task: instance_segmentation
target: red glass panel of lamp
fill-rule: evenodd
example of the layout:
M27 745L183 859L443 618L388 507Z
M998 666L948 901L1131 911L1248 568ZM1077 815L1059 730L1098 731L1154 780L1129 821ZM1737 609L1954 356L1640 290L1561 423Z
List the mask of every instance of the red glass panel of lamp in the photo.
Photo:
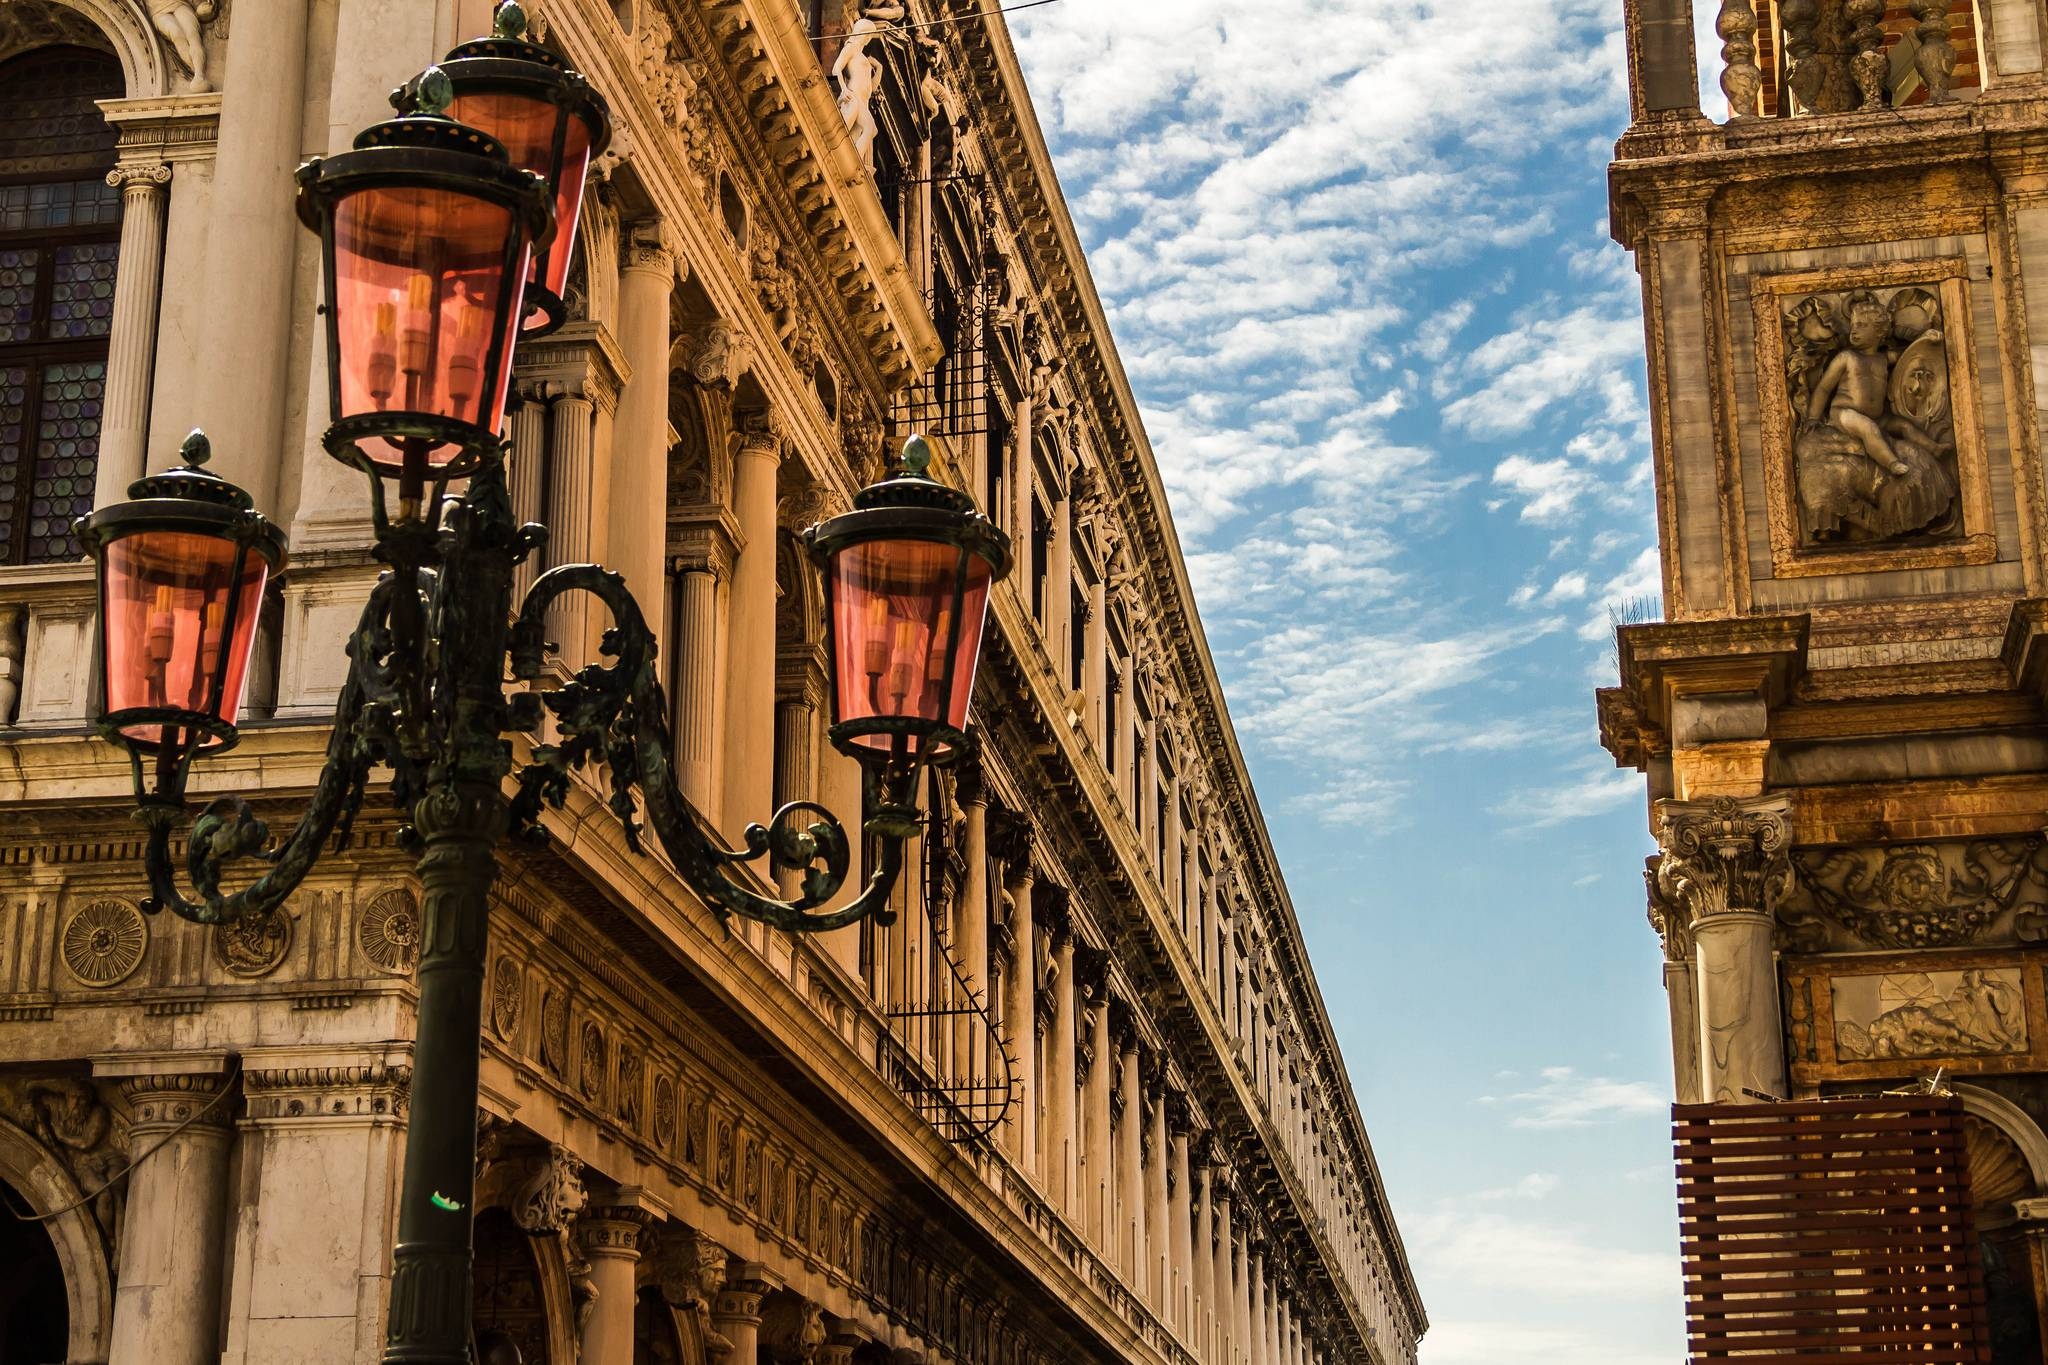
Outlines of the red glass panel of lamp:
M340 419L382 412L416 413L462 421L495 435L500 428L518 298L504 299L505 290L523 291L531 254L523 246L507 275L507 245L524 230L509 206L442 188L387 186L359 191L340 200L335 209L335 320L339 344ZM454 458L458 448L445 444L428 455L435 464Z
M854 544L835 554L832 566L837 719L846 722L882 717L904 717L964 729L978 659L992 569L984 559L951 546L924 541L888 540ZM879 750L891 747L891 737L877 734L860 741ZM955 612L959 613L958 640L952 640ZM951 688L945 690L950 664ZM964 593L960 571L964 558Z
M106 546L103 589L105 710L109 713L143 707L167 707L208 714L231 725L239 718L262 596L270 566L262 554L250 549L236 578L237 543L219 537L184 531L143 531L113 540ZM123 729L132 739L160 741L160 726L142 725ZM235 601L233 638L226 635L230 600ZM217 705L212 698L213 682L226 670Z
M495 137L505 148L513 165L541 176L555 189L555 236L535 263L529 280L562 298L574 248L589 159L590 131L584 120L548 101L525 95L495 92L457 96L447 111L450 118ZM560 167L553 162L556 122L565 122ZM529 324L539 315L530 313Z

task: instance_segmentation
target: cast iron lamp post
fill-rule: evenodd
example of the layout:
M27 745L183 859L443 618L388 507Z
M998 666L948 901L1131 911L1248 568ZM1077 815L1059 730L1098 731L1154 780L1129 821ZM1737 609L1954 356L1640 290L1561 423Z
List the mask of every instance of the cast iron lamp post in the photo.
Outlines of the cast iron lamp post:
M513 341L539 287L559 286L563 272L533 266L566 257L572 243L551 236L572 173L580 196L583 157L554 158L555 181L516 166L496 137L444 116L456 92L436 67L401 91L401 115L364 131L352 150L301 167L299 215L322 236L332 417L326 450L369 474L375 554L386 566L354 631L325 764L303 819L279 844L240 796L213 799L192 824L184 862L194 898L181 893L171 851L193 759L232 747L265 583L284 563L285 539L240 489L202 468L209 449L195 432L180 468L136 482L127 501L81 519L77 533L97 562L103 663L98 732L130 753L150 890L143 907L210 924L273 913L354 819L374 768L386 767L423 888L416 1041L385 1359L391 1365L458 1365L469 1360L475 1117L489 897L502 838L542 839L542 808L562 805L578 767L608 768L611 805L637 851L643 819L680 875L724 921L733 913L801 933L882 919L918 821L915 787L923 768L956 762L973 744L964 727L991 583L1009 570L1009 542L963 496L926 476L929 448L913 437L896 474L859 492L853 510L805 533L828 588L836 744L867 770L865 828L880 848L876 868L853 901L824 913L849 873L849 839L823 806L792 802L731 851L705 834L677 789L653 635L620 576L591 564L542 573L514 612L513 569L545 542L545 529L512 519L499 432ZM596 661L553 690L506 693L505 678L542 682L548 606L571 591L595 595L614 618ZM800 874L793 901L761 894L735 868L761 860ZM556 735L516 768L509 735L538 732L545 711ZM223 889L222 868L247 856L270 866L240 891ZM498 37L517 39L517 5L502 6ZM564 81L579 100L596 101L579 77Z

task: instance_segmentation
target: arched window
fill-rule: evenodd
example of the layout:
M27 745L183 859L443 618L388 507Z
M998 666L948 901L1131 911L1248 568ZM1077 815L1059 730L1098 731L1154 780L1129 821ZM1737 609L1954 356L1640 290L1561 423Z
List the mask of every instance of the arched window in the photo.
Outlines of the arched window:
M121 193L104 178L115 162L115 135L93 101L123 94L122 72L114 57L78 47L45 47L0 63L0 563L17 564L75 557L69 523L92 507L113 301Z

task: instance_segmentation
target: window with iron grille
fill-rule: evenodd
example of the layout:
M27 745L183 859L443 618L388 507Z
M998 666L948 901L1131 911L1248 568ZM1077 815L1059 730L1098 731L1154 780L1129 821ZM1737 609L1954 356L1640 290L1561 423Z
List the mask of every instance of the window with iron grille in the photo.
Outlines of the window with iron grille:
M120 191L105 181L115 161L115 136L93 101L122 95L121 69L113 57L81 48L52 46L0 63L0 563L16 564L74 558L78 553L69 524L91 508L101 425L118 244Z

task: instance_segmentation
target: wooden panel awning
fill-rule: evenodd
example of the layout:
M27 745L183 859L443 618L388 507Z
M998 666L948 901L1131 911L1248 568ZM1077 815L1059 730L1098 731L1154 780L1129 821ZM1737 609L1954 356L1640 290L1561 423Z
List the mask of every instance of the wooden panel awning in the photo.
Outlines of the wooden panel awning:
M1886 1096L1808 1102L1674 1106L1673 1116L1691 1361L1797 1362L1801 1365L1861 1365L1897 1361L1928 1365L1977 1365L1991 1360L1982 1273L1970 1224L1960 1099L1942 1095Z

